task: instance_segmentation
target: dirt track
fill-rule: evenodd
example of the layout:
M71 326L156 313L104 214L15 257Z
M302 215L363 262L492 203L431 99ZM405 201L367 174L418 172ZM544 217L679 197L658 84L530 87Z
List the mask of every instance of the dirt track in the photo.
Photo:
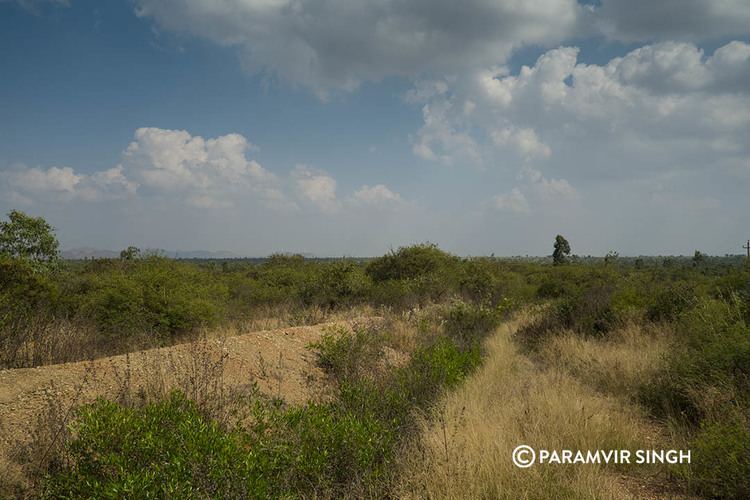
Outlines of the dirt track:
M255 382L261 392L270 396L281 396L290 404L301 403L317 395L323 385L323 372L316 366L315 355L306 346L318 340L326 327L352 325L353 321L254 332L222 339L211 339L94 360L33 368L0 371L0 463L6 460L13 446L31 439L30 431L54 405L59 413L92 401L101 396L115 399L125 394L150 394L179 387L194 397L200 397L202 391L213 390L205 384L223 383L224 390L247 389Z

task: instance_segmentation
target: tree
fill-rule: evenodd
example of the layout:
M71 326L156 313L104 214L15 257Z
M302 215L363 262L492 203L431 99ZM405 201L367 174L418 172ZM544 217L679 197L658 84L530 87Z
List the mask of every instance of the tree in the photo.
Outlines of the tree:
M567 256L571 253L571 249L568 241L561 235L557 235L555 239L554 250L552 256L554 265L558 265L563 264L567 262Z
M695 250L693 258L692 257L693 266L698 266L705 262L705 254L704 254L698 250Z
M36 271L51 268L59 258L59 244L54 234L54 229L41 217L32 217L20 211L12 210L8 215L8 222L0 222L0 256L2 256L29 261Z
M135 260L141 256L141 250L134 246L129 246L128 248L121 251L120 254L120 259L125 260Z
M604 260L605 264L606 265L613 264L619 257L619 253L615 251L609 251L605 256Z

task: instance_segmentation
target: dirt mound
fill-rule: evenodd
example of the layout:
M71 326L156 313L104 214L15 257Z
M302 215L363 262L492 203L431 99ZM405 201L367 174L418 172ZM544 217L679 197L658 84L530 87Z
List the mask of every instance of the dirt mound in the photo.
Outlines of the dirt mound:
M13 448L32 439L31 432L51 410L65 415L74 408L102 397L116 400L125 396L158 394L174 389L181 389L195 400L216 391L218 385L225 391L245 390L256 384L261 393L274 397L281 397L290 404L304 403L319 394L324 386L324 375L316 364L315 355L307 347L318 340L327 328L372 322L377 319L357 320L255 332L221 339L210 338L194 342L87 361L47 366L0 371L0 463L6 462Z

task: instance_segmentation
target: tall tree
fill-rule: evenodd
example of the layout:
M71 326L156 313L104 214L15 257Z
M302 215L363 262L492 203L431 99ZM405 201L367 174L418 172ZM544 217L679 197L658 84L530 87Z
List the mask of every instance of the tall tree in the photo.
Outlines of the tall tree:
M48 268L53 265L59 258L59 244L54 234L54 229L41 217L32 217L20 211L12 210L8 215L8 221L0 221L0 256L26 260L32 263L37 270Z
M567 262L567 256L571 253L571 249L568 241L561 235L557 235L555 239L554 250L552 256L554 265L558 265L563 264Z

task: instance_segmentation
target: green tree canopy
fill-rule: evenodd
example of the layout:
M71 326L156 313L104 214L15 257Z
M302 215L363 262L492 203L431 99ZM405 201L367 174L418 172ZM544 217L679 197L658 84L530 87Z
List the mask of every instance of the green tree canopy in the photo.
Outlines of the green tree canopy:
M556 265L564 264L567 260L567 256L571 253L571 249L568 241L561 235L557 235L555 239L554 250L552 255L553 259L553 263Z
M32 217L20 211L12 210L8 215L8 221L0 221L0 256L27 260L38 270L51 266L59 259L59 244L54 234L54 229L41 217Z

